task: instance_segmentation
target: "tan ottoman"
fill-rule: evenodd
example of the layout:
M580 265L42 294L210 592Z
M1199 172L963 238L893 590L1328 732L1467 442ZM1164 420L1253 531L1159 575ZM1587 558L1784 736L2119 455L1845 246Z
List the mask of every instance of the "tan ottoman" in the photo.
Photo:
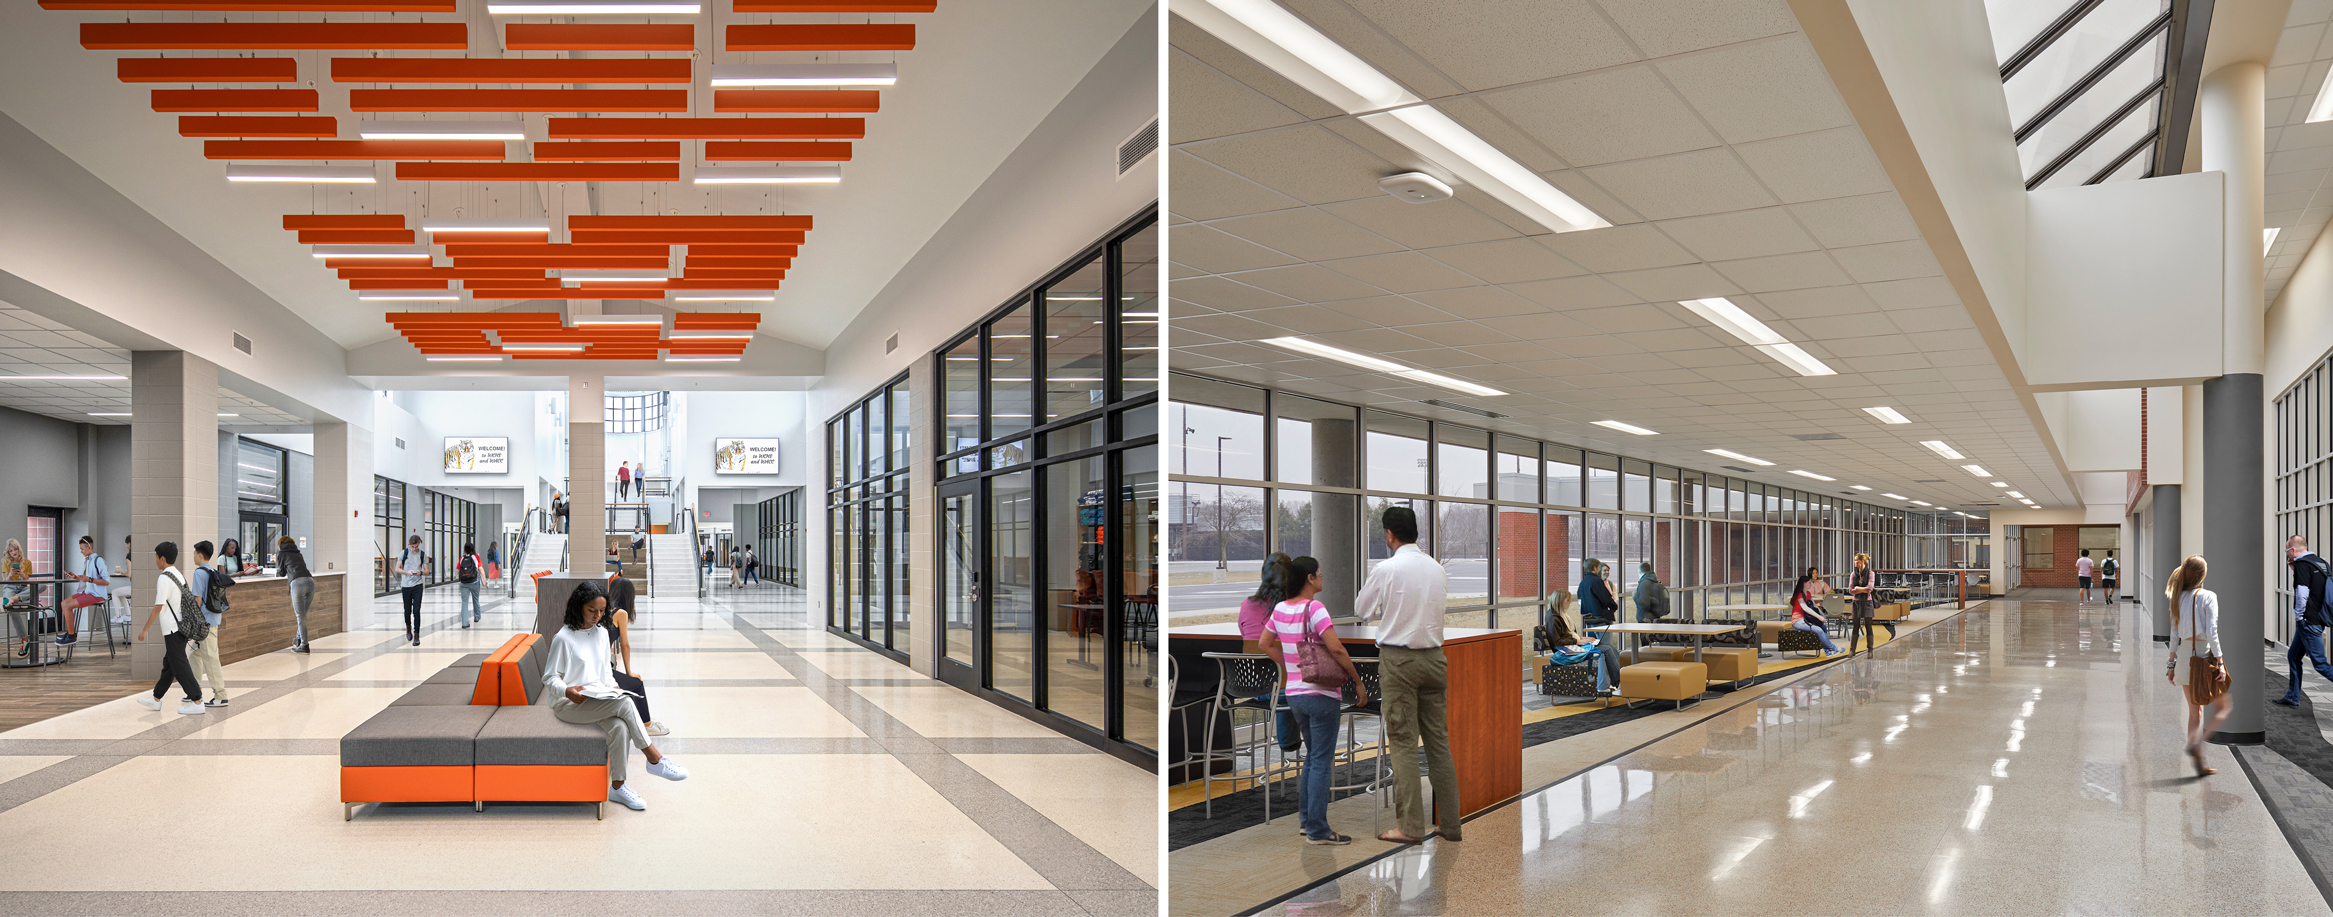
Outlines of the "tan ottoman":
M1689 659L1690 648L1657 645L1640 647L1630 653L1633 658L1625 661L1637 663L1652 662L1672 662Z
M1682 710L1688 701L1696 699L1707 688L1708 668L1703 663L1683 662L1645 662L1622 667L1619 694L1631 700L1673 700Z
M1754 677L1759 673L1758 649L1745 647L1711 647L1703 649L1700 661L1707 667L1707 678L1712 683L1736 682ZM1693 657L1689 651L1679 657L1680 661L1691 661Z
M1767 645L1778 644L1780 632L1791 629L1791 622L1787 619L1781 620L1763 620L1756 622L1759 634L1759 643Z

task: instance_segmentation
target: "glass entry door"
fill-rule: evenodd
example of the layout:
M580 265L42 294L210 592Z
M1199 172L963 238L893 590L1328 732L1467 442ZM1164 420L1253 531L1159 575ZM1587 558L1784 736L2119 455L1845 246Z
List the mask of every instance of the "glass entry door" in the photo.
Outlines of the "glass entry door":
M979 520L980 480L966 480L943 485L939 488L939 511L937 521L937 579L942 629L940 637L943 674L951 673L962 682L977 683L975 634L979 633L983 602L983 560L980 554Z

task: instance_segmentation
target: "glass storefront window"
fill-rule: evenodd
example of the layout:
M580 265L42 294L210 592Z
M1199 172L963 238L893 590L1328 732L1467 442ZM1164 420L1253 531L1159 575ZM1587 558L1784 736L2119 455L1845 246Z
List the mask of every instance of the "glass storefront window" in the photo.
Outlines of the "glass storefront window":
M1614 456L1590 453L1587 457L1587 504L1589 508L1610 510L1619 508L1619 486L1617 460Z
M1175 448L1170 454L1170 474L1257 479L1263 476L1264 396L1260 389L1198 380L1188 384L1178 378L1168 409L1168 444Z
M1366 487L1371 490L1422 494L1427 492L1428 478L1427 441L1428 425L1425 421L1372 411L1367 413L1365 448L1367 459Z
M1044 466L1047 511L1045 561L1047 592L1041 611L1046 631L1046 708L1099 730L1106 728L1103 668L1105 621L1113 603L1105 602L1106 565L1104 534L1109 502L1103 455Z
M1120 398L1132 398L1157 391L1161 371L1160 350L1162 312L1159 306L1158 229L1154 222L1130 236L1120 246L1121 279L1120 304L1121 373Z
M1546 478L1547 502L1554 505L1576 507L1584 506L1582 487L1581 452L1575 449L1551 446L1546 451L1547 458L1543 464Z
M1147 749L1159 749L1157 729L1162 664L1158 658L1163 624L1160 600L1160 499L1157 446L1147 445L1120 452L1123 467L1119 485L1119 532L1117 540L1120 563L1119 579L1124 615L1121 632L1126 634L1127 652L1121 654L1121 714L1124 742Z
M944 395L946 412L942 426L945 438L936 451L942 455L978 445L982 441L980 400L980 342L978 336L971 336L946 352L942 359Z
M1446 605L1453 608L1480 606L1490 602L1490 535L1491 507L1483 504L1448 502L1435 503L1439 513L1433 545L1436 558L1443 564L1447 576L1445 596Z
M1106 342L1106 263L1098 256L1044 292L1045 422L1068 418L1100 408L1107 402Z
M1493 473L1495 484L1495 498L1502 501L1536 503L1540 500L1539 485L1540 470L1537 443L1499 435L1496 443L1497 449L1493 459Z
M993 689L1023 700L1034 701L1036 595L1034 538L1037 512L1037 497L1031 471L1020 471L996 476L990 480L990 498L986 507L985 532L989 545L990 659Z
M996 438L1017 433L1031 428L1033 376L1035 370L1035 352L1030 307L1024 303L989 324L988 397L989 437Z
M1440 424L1437 429L1437 460L1435 464L1438 479L1435 493L1444 496L1479 499L1490 499L1487 468L1488 452L1488 436L1481 431Z
M1168 490L1169 581L1168 606L1177 620L1201 623L1216 620L1215 615L1235 615L1241 600L1255 591L1264 557L1265 506L1262 489L1173 481Z
M1355 408L1281 393L1273 399L1276 429L1275 478L1279 482L1350 488L1357 485L1358 416ZM1178 379L1175 395L1181 396L1181 383Z

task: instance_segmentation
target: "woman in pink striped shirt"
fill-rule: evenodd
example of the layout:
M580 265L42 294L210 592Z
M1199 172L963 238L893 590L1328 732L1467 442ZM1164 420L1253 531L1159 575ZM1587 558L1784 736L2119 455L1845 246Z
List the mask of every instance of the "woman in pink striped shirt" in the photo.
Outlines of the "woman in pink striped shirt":
M1266 632L1276 638L1285 678L1282 693L1309 750L1299 782L1299 818L1308 843L1318 845L1347 845L1351 838L1331 830L1325 812L1329 801L1336 732L1341 722L1343 686L1317 685L1306 681L1301 669L1299 648L1310 634L1317 634L1357 695L1356 706L1365 706L1370 699L1324 605L1314 599L1323 586L1318 561L1308 555L1276 564L1266 572L1261 596L1278 599L1266 624Z

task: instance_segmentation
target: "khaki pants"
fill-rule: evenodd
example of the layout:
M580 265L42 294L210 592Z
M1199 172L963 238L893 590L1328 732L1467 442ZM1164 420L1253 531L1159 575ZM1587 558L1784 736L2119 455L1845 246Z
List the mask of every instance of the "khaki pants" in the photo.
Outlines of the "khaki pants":
M1393 761L1397 821L1403 834L1412 837L1425 837L1428 819L1420 784L1416 749L1422 739L1434 793L1434 810L1442 835L1452 840L1460 839L1460 797L1454 762L1449 747L1447 721L1447 663L1442 649L1415 650L1389 646L1380 646L1380 672L1384 723Z
M198 643L189 643L188 650L193 669L209 686L211 697L223 701L228 699L219 651L222 638L222 627L214 625L209 628L206 638Z
M612 783L623 783L627 778L628 757L633 747L645 749L650 745L647 734L634 705L629 698L591 699L576 704L561 696L551 703L552 714L563 722L600 726L606 732L609 776Z

